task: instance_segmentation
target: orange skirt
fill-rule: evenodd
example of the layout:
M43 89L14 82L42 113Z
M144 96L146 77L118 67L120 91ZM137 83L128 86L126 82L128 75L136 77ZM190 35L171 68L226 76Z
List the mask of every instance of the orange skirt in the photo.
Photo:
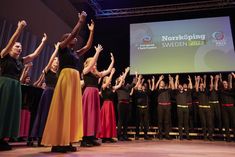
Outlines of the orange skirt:
M82 102L82 95L80 81L80 75L78 71L70 68L66 68L61 71L59 76L58 81L55 88L47 120L42 139L42 144L48 146L64 146L68 145L73 142L77 142L82 139L83 135L83 125Z

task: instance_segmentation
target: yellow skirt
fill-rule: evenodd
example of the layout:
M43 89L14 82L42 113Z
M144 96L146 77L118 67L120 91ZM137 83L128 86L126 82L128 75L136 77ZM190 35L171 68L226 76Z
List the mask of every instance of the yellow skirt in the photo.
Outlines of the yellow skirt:
M78 71L70 68L66 68L61 71L54 92L50 108L41 143L46 146L64 146L68 145L73 142L77 142L82 139L83 133L83 128L82 99L82 95L80 81L80 75Z

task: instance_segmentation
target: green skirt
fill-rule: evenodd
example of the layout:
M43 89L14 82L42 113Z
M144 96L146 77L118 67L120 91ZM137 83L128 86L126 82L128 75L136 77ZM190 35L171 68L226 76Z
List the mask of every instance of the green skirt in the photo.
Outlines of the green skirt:
M4 77L0 76L0 138L13 137L18 137L19 127L20 117L20 113L22 101L21 86L20 82L17 80L6 77Z

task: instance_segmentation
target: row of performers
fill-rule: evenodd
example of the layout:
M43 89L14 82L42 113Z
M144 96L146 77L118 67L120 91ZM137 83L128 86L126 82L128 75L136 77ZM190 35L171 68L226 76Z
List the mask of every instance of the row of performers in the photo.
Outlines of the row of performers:
M78 16L78 22L71 32L63 35L60 41L56 44L55 49L37 84L39 84L45 80L46 86L40 101L37 115L32 132L32 137L38 137L40 145L52 146L51 152L72 152L78 149L71 144L81 140L81 146L87 147L100 145L95 138L102 138L104 143L105 141L114 142L113 137L118 137L118 140L130 140L127 136L127 130L129 110L130 95L134 94L137 102L139 122L143 122L145 130L145 139L150 139L147 135L148 127L148 96L141 75L136 75L135 81L131 84L125 85L125 79L129 71L128 67L117 80L115 85L111 87L111 82L115 71L114 67L114 58L111 53L111 62L107 70L102 71L98 71L96 67L96 63L99 56L103 49L101 45L95 46L95 53L93 57L87 59L83 66L79 57L91 49L94 32L94 22L88 25L90 32L89 38L85 46L76 51L73 48L77 42L76 36L84 25L87 14L82 11ZM23 80L25 74L21 75L25 64L30 62L39 55L47 39L45 34L40 45L32 54L21 58L22 45L16 41L26 25L26 21L19 21L17 29L6 46L1 52L0 100L0 150L11 150L12 148L5 139L9 137L17 137L19 130L19 121L21 105L21 97L20 80ZM182 127L185 128L187 138L189 138L188 134L187 119L189 115L189 97L192 87L191 80L189 76L189 84L180 85L178 76L176 76L175 83L173 78L169 75L169 86L167 89L163 79L165 78L161 75L156 85L153 78L151 89L158 91L158 116L159 138L162 138L164 125L165 129L165 135L169 140L169 131L171 103L170 99L173 90L175 92L179 116L179 125L180 135L182 138ZM211 102L218 103L218 98L214 91L218 91L218 84L219 76L215 77L214 85L210 87L213 99L209 104L208 93L204 80L198 76L195 79L195 87L199 102L199 112L205 138L207 134L206 130L209 128L209 139L212 139L211 120ZM232 90L226 81L223 81L223 87L220 91L222 110L225 119L224 123L227 135L229 141L229 123L231 119L233 129L234 127L234 118L233 95ZM118 129L116 132L116 124L113 97L115 90L118 96ZM102 96L104 100L101 110L100 108L100 98L98 84L100 78L103 78L102 89ZM84 84L84 92L81 91ZM23 73L27 73L26 69ZM83 80L79 80L82 76Z

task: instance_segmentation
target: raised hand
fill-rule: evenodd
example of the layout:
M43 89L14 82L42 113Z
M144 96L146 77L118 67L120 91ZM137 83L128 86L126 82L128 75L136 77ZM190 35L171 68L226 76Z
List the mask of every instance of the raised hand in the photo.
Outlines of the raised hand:
M45 42L47 39L47 34L45 32L44 35L42 39L42 42Z
M25 27L27 24L25 20L22 20L18 22L18 27Z
M54 45L56 50L57 48L58 50L60 43L60 42L58 42Z
M114 59L113 53L110 53L111 57L111 60L113 63Z
M91 24L86 24L88 25L88 29L91 31L94 31L94 28L95 24L93 20L91 18Z
M211 80L213 80L213 76L211 74L210 76Z
M176 75L175 78L177 81L179 79L179 75Z
M156 81L155 80L155 76L152 77L152 82Z
M125 70L125 72L129 72L130 68L131 67L127 67Z
M230 73L232 74L233 78L235 78L235 73L234 72Z
M112 74L114 74L116 70L114 69L116 68L112 68L111 73Z
M159 78L160 82L161 81L165 78L164 77L162 74Z
M82 13L78 13L78 14L79 21L83 21L81 22L85 21L87 14L85 11L80 12Z
M98 44L99 45L95 46L94 47L96 51L97 52L101 52L103 49L102 45Z
M191 78L189 74L188 77L188 81L191 81Z

